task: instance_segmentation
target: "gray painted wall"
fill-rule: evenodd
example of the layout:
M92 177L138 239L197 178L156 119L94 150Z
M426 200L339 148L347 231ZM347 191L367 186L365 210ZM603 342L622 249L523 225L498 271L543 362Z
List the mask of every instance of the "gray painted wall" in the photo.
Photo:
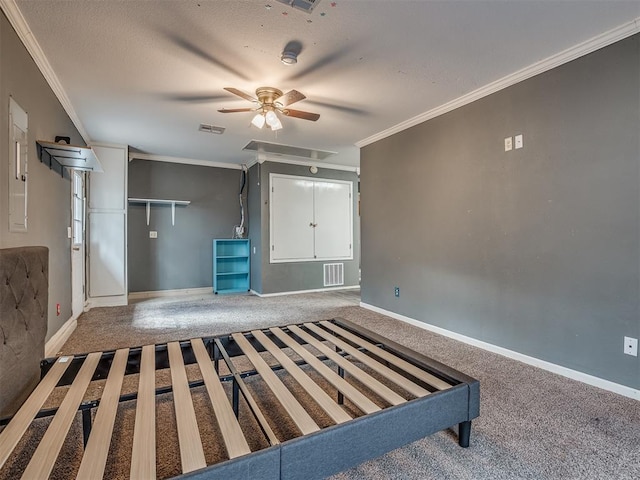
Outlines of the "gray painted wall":
M263 289L262 284L262 229L261 206L261 176L260 178L261 167L261 163L256 163L249 169L248 180L248 209L250 224L248 235L251 245L251 289L257 292L261 293Z
M240 185L240 170L188 165L134 159L129 165L129 197L186 200L192 201L190 205L176 208L175 227L171 224L171 206L151 206L150 225L146 226L146 205L130 204L128 212L128 279L130 292L135 292L212 287L212 239L217 238L231 238L234 225L240 224L240 209L238 196ZM158 239L149 238L150 230L157 231Z
M81 137L23 45L4 14L0 13L0 215L0 248L35 245L43 245L49 248L49 311L47 341L71 316L71 272L70 241L67 237L67 228L70 224L71 186L68 178L64 178L41 163L37 157L36 140L53 140L56 135L70 136L73 144L85 145ZM10 95L28 114L28 233L9 233L8 228L8 165L9 161L8 138L8 108ZM61 304L61 315L56 315L56 303Z
M318 289L323 289L323 261L313 262L269 263L269 240L270 236L269 223L269 173L276 173L311 177L352 181L354 196L353 214L354 222L354 260L344 261L345 286L355 286L359 285L360 239L360 219L358 214L357 205L358 178L356 173L323 168L319 168L317 174L313 175L309 173L309 167L267 161L260 165L259 172L261 187L260 192L261 220L260 231L261 239L259 255L252 256L252 269L255 262L260 262L261 268L261 290L256 290L257 284L252 283L252 289L262 294ZM251 234L256 235L255 228Z
M637 389L640 385L640 359L622 353L623 336L640 337L639 293L640 225L640 36L637 35L364 148L361 153L362 247L362 301L433 325ZM524 149L504 152L504 138L524 133ZM393 287L400 286L401 298L394 298Z

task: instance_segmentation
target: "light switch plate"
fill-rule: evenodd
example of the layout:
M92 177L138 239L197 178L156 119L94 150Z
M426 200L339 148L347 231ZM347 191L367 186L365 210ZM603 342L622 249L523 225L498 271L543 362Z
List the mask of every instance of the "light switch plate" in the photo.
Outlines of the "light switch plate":
M523 135L521 134L515 136L515 149L519 149L523 148Z
M512 137L508 137L504 139L504 143L505 151L511 151L512 149L513 144L512 143Z
M150 231L149 234L149 238L157 238L157 231Z

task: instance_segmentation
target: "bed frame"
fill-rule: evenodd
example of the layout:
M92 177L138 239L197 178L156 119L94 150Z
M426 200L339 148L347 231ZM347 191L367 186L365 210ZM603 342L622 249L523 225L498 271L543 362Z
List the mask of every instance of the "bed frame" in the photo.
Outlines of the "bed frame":
M0 470L36 417L54 416L23 473L23 478L47 478L51 472L76 414L82 412L85 449L76 478L103 478L117 409L120 402L136 399L130 478L156 478L155 396L173 391L182 472L181 479L229 478L238 479L268 479L323 478L443 429L458 426L458 441L463 448L469 445L471 421L479 415L479 381L343 319L330 320L206 338L48 359L42 362L42 379L33 393L13 417L0 420L6 426L0 434ZM190 389L204 385L209 396L229 459L212 465L206 464ZM261 410L247 383L248 377L261 376L281 407L279 417L284 412L296 425L300 435L290 439L280 439L273 433L273 412ZM238 419L240 401L245 403L270 446L252 453ZM322 429L281 380L283 374L293 379L334 422ZM57 409L42 410L42 406L54 388L69 385L68 393ZM90 382L106 378L101 399L83 403L82 399ZM139 373L137 393L121 395L124 376ZM155 371L170 367L172 386L156 388ZM188 382L185 365L198 364L202 380ZM251 369L241 372L235 363L240 359L251 364ZM321 388L307 372L320 376L328 387ZM267 363L260 352L268 352L277 362ZM223 361L226 366L225 374L220 373Z

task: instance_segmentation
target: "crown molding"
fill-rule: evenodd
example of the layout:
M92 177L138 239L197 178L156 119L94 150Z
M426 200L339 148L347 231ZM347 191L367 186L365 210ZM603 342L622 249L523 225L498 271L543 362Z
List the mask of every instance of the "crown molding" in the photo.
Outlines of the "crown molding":
M222 168L239 170L242 169L242 165L229 163L217 162L205 160L166 156L130 152L128 156L130 161L135 159L140 160L146 160L181 164L201 166Z
M357 147L361 148L421 123L449 112L513 85L539 74L550 70L640 32L640 17L615 28L531 65L442 105L389 128L355 143Z
M0 6L22 42L34 61L60 103L74 125L83 139L88 144L92 142L85 128L77 114L67 94L37 41L31 31L23 15L14 0L0 0Z

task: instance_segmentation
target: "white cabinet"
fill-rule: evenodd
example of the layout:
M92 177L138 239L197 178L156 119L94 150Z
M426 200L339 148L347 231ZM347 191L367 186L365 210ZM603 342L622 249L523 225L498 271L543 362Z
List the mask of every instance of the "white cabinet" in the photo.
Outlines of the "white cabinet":
M347 260L353 258L353 182L293 176L271 173L270 178L270 263L309 261Z
M104 172L97 174L90 174L89 185L88 217L89 259L88 265L89 301L90 306L121 305L127 304L127 260L126 256L127 214L127 147L94 145L92 146L101 162Z

